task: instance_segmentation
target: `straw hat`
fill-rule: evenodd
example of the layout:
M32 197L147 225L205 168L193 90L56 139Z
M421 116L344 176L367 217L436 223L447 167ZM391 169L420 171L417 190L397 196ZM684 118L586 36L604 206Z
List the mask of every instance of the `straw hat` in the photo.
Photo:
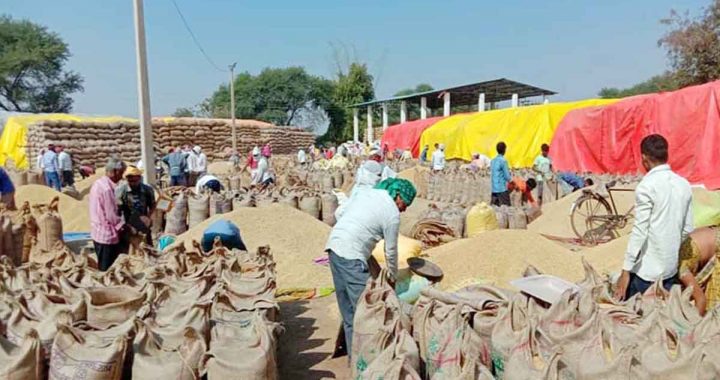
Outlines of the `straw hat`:
M128 167L125 173L125 177L134 176L141 176L143 175L143 171L135 166L128 166Z

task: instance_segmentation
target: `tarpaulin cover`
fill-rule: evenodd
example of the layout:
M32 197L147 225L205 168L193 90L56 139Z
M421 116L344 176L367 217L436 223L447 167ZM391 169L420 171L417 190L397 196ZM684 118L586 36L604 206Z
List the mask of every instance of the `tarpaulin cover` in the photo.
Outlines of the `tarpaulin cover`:
M511 108L480 112L454 115L440 120L422 133L420 147L429 144L432 152L434 143L444 144L446 159L457 159L470 160L472 153L479 153L492 157L496 156L495 145L502 140L508 145L506 156L512 168L531 167L535 158L539 154L541 145L551 141L556 128L562 119L569 111L580 108L608 104L618 101L611 99L591 99L574 102L549 104Z
M387 145L390 151L396 149L407 150L411 150L413 157L418 158L421 149L419 144L422 132L444 117L431 117L433 118L415 120L390 126L383 134L382 139L382 146Z
M669 162L674 171L686 178L692 183L703 184L708 188L715 189L720 188L720 113L720 81L669 92L632 97L605 107L589 108L570 112L561 123L552 142L551 154L556 169L579 172L612 173L636 173L642 171L640 141L649 134L659 133L669 140Z
M47 120L88 121L107 123L120 121L133 122L138 122L134 119L113 116L109 117L90 117L65 114L39 114L34 115L15 116L9 117L2 131L2 135L0 138L0 166L5 166L8 159L11 159L16 167L20 169L29 169L29 164L26 155L27 136L28 126L39 121Z

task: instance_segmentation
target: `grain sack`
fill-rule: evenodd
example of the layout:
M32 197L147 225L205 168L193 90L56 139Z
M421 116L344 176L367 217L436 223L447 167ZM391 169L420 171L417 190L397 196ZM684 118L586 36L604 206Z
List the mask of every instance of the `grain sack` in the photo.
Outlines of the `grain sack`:
M42 348L40 340L37 331L31 329L17 345L0 336L0 379L4 379L11 380L15 379L30 380L43 380L45 371Z
M278 203L281 203L290 206L291 208L298 209L298 199L297 195L293 192L289 191L288 188L284 188L280 190L280 197Z
M128 287L115 286L113 287L100 287L84 289L82 292L87 306L87 324L92 327L98 329L103 329L120 324L132 318L138 311L146 299L145 294Z
M468 212L466 216L466 221L465 225L467 237L474 237L486 231L498 229L498 223L495 212L492 207L483 202L481 202L473 206Z
M453 230L454 236L458 238L462 238L464 232L465 214L463 209L454 208L442 211L441 216L441 220L448 226Z
M10 171L9 175L15 187L23 186L28 184L28 172L26 171Z
M503 205L499 207L493 206L497 222L498 229L508 229L509 223L508 207Z
M255 198L253 194L249 194L245 193L246 194L236 193L232 200L232 206L235 211L241 208L248 207L255 207L256 205Z
M187 230L187 226L186 221L187 221L188 203L187 197L183 191L174 198L172 208L166 214L166 218L165 233L177 235L181 234Z
M333 188L340 188L343 186L344 182L343 174L341 171L337 171L332 174L333 182Z
M312 216L313 218L320 219L321 215L320 209L321 205L320 198L316 195L312 193L307 192L299 197L298 205L298 209Z
M188 228L192 228L203 221L210 217L210 212L209 208L210 204L210 196L207 194L201 194L199 195L190 195L187 200L188 200Z
M27 180L28 184L45 185L45 183L44 176L42 172L34 171L28 171L27 174Z
M156 380L160 378L182 380L193 380L201 378L200 363L207 349L204 338L193 329L189 327L184 328L184 340L178 347L162 346L159 341L163 337L158 337L144 325L138 333L133 344L134 354L132 368L132 380Z
M38 233L37 236L37 248L44 251L50 251L58 241L62 241L63 231L61 215L58 212L58 207L59 197L55 197L47 207L47 209L37 220Z
M413 257L418 257L422 252L422 244L420 241L409 238L402 235L398 235L397 258L398 268L407 267L407 259ZM385 263L385 241L381 240L372 251L372 256L376 259L378 263L383 264Z
M326 193L321 196L321 209L322 221L330 226L334 226L336 222L335 216L335 212L338 207L338 198L332 193Z
M13 262L16 266L20 266L24 261L23 261L27 256L25 256L25 252L26 226L22 223L17 224L12 224L11 226L12 244L12 256ZM29 246L28 248L28 255L29 257Z
M523 199L523 193L520 191L511 191L510 194L510 203L511 207L522 207Z
M525 212L527 219L527 224L531 223L542 215L542 211L540 207L534 206L529 206L529 205L524 207Z
M359 379L388 379L420 380L418 351L417 346L408 332L404 330L401 330L393 337L386 338L391 341L380 354L361 371L356 368L352 370L359 372L354 378Z
M514 207L508 208L508 229L527 229L527 216L522 208Z
M230 176L228 179L228 187L229 191L237 191L241 190L241 177L239 176Z
M109 341L101 341L97 339L86 339L81 330L59 323L57 334L53 342L49 368L49 379L76 379L99 380L118 380L122 378L124 361L127 350L127 336L119 336Z
M321 183L321 190L324 192L331 192L334 187L334 181L332 175L329 173L325 172L322 174Z
M210 197L210 217L211 217L217 214L223 214L228 213L232 211L232 198L225 196L227 195L214 193Z

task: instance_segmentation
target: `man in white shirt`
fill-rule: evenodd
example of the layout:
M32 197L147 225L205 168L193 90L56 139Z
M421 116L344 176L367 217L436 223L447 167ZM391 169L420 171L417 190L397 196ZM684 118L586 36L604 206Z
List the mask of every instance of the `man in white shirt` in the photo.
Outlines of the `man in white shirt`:
M542 207L544 192L544 185L552 180L552 161L549 155L550 146L547 144L542 144L541 149L541 154L534 159L533 171L537 174L536 179L537 183L538 205Z
M269 185L274 183L275 181L274 173L269 163L268 157L264 156L261 156L258 165L257 171L253 178L252 185L258 185L260 191L265 190Z
M57 147L59 151L58 156L58 161L60 169L62 176L62 187L70 187L74 186L74 178L72 162L71 156L64 150L64 146L61 145Z
M206 190L212 191L218 194L223 188L218 178L210 174L205 174L198 179L195 188L195 193L198 194Z
M375 246L381 239L385 239L385 253L389 282L393 284L397 273L397 249L400 220L400 213L413 203L416 191L412 183L404 179L391 178L381 182L374 189L358 192L348 205L344 215L332 229L326 247L329 258L337 300L342 317L346 341L347 352L352 352L353 320L356 306L370 275L368 261Z
M304 149L300 149L298 152L297 157L297 161L299 165L304 166L307 164L307 156Z
M445 147L444 144L439 144L437 148L432 155L432 171L442 171L445 166L445 155L444 151Z
M688 181L672 172L668 164L668 144L664 137L657 135L651 135L644 138L641 144L642 162L644 167L648 172L636 188L635 221L626 252L621 275L616 286L615 297L619 299L627 299L638 293L644 293L655 281L662 281L663 286L668 290L677 281L678 261L678 253L681 243L693 229L693 219L691 207L692 192Z

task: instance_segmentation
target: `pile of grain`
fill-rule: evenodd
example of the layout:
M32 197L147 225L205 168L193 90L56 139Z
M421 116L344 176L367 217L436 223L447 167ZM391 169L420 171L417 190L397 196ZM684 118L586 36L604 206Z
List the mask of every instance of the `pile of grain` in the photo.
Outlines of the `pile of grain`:
M457 240L425 252L431 261L439 265L444 272L443 287L447 288L466 280L473 279L489 282L501 287L510 287L510 281L521 277L528 265L533 265L544 273L554 275L575 282L583 278L583 268L578 254L569 251L535 233L524 230L496 230L484 233L477 237Z
M278 289L284 289L296 287L307 288L332 286L332 276L329 268L313 263L313 259L323 255L326 242L330 231L330 227L305 213L281 204L275 204L270 206L261 208L243 208L236 210L229 214L217 215L201 223L183 234L179 235L176 244L188 244L193 240L200 241L204 230L212 223L219 219L229 220L239 227L243 239L249 251L255 251L258 246L270 245L276 263Z
M40 185L26 185L18 188L15 195L17 204L20 205L26 201L32 205L39 204L48 204L55 196L59 197L59 211L63 221L63 232L90 232L90 227L89 208L87 198L81 201L79 201L67 195L60 193L49 187Z
M528 230L543 234L562 237L575 237L575 233L572 229L570 218L571 205L583 194L580 190L561 199L548 204L543 205L541 216L528 225ZM612 192L615 204L619 213L626 213L634 204L634 192L619 192ZM622 236L630 232L632 222L621 233ZM634 185L625 185L617 187L634 189ZM611 204L609 197L607 202Z
M611 274L621 270L630 235L626 235L607 243L594 247L585 249L580 252L593 267L601 274Z

